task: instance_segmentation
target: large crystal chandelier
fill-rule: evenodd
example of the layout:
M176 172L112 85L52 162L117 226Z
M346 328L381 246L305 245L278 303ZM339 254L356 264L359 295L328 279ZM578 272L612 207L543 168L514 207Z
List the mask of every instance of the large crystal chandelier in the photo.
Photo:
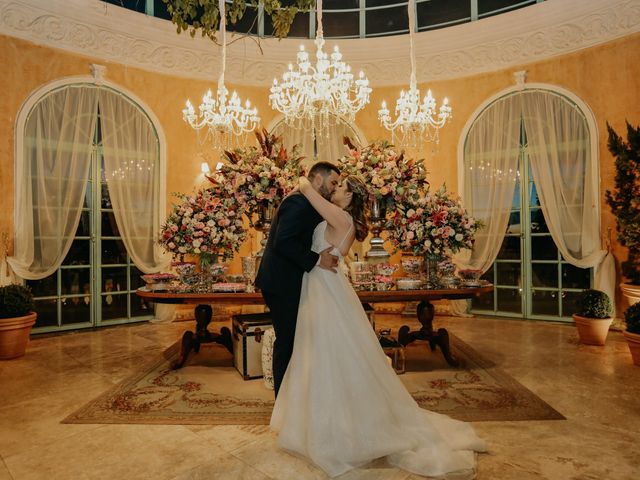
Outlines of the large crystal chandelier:
M235 90L230 97L224 82L226 63L226 31L225 0L219 0L220 28L222 47L222 64L215 98L210 90L204 96L197 115L191 102L187 100L186 107L183 111L183 119L194 129L199 132L204 128L206 133L204 140L210 140L219 151L243 144L246 139L246 134L254 130L260 122L256 107L252 108L248 99L242 107L240 99Z
M437 114L435 100L430 89L420 102L420 91L417 87L416 76L416 64L414 48L415 14L415 0L408 0L408 6L411 70L409 91L401 91L400 96L396 103L395 111L396 119L392 120L390 113L384 100L378 113L378 117L384 127L392 132L393 140L401 146L413 148L417 147L421 141L439 142L439 131L451 117L451 108L446 97Z
M316 51L316 65L311 64L308 53L302 45L297 55L297 63L295 69L291 63L280 81L274 79L269 99L272 107L284 115L287 124L300 128L310 129L315 133L326 134L330 125L339 121L353 122L356 113L368 103L371 90L368 80L362 71L355 81L350 66L342 61L342 57L337 44L330 56L322 50L324 45L322 17L322 0L317 0L316 9L317 14Z

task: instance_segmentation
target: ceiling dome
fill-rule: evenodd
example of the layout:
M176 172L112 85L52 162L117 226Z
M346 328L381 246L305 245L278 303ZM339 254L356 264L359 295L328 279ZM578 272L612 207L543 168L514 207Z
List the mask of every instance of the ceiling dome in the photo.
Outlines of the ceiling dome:
M560 0L531 3L502 0L418 0L417 9L440 6L442 12L450 5L469 5L473 18L477 9L478 21L470 21L464 17L444 28L422 27L415 37L417 83L450 79L513 68L591 47L640 32L640 10L637 0ZM176 27L171 21L137 12L146 8L161 14L163 0L110 0L115 6L104 1L66 0L0 0L0 34L20 38L39 44L83 55L95 61L113 62L167 75L210 81L217 79L220 65L220 48L207 38L176 33ZM297 38L277 38L237 35L228 44L226 79L230 85L270 86L295 58L301 44L314 52L313 40ZM328 50L338 43L345 60L355 72L364 70L372 87L405 85L410 74L408 35L397 34L341 39L327 37ZM392 29L396 18L388 13L393 9L406 12L406 1L390 5L392 0L367 0L358 11L359 28L367 29L366 16L374 11L387 11ZM354 5L354 0L324 0L326 7ZM136 11L121 7L121 3L138 7ZM325 33L332 21L325 16ZM488 15L509 4L500 14ZM348 15L347 9L341 9L337 16Z
M408 33L407 1L397 0L323 0L324 38L365 38L404 34ZM432 30L465 23L496 15L538 3L544 0L467 0L463 1L439 0L416 0L416 11L417 31ZM258 9L248 6L243 17L234 25L227 25L229 30L255 35L267 38L273 35L273 27L270 16L258 14ZM109 3L142 13L147 13L157 18L171 20L166 4L161 0L133 0L102 0ZM297 14L289 32L289 38L313 38L315 31L315 15L307 12ZM296 3L292 1L283 0L284 5ZM148 8L152 3L154 8Z

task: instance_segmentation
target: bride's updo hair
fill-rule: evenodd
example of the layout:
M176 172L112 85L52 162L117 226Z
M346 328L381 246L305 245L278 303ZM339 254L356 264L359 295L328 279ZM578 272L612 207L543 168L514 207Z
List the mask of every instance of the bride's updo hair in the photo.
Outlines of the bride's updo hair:
M349 175L345 179L348 191L352 193L351 203L345 209L353 218L355 230L355 238L361 242L365 240L369 231L369 227L367 221L367 208L369 196L369 192L365 184L360 178L353 175Z

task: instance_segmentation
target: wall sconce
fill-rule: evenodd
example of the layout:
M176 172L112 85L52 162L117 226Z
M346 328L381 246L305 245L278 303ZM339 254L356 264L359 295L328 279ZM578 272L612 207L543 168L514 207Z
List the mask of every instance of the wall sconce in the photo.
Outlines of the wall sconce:
M202 174L206 174L210 173L210 168L208 163L206 162L202 162L201 165L201 170Z

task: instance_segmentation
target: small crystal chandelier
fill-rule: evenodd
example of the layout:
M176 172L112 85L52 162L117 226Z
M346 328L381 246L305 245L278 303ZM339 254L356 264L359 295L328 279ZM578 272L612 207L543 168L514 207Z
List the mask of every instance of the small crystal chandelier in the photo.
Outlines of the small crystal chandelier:
M216 98L213 97L211 90L204 96L197 116L193 106L188 99L186 103L186 108L182 110L183 120L198 132L206 128L205 140L209 139L217 149L222 150L241 145L245 142L247 133L253 131L260 122L256 107L252 108L248 99L242 107L240 98L234 90L229 100L228 98L229 93L224 83L226 63L226 31L225 0L219 0L220 28L222 47L222 67L218 81Z
M415 0L409 0L408 5L411 69L410 85L408 91L401 91L400 96L396 103L395 113L397 118L393 122L385 101L382 102L381 108L378 112L378 117L384 127L392 132L394 142L397 142L400 146L414 148L418 146L421 140L438 143L439 139L439 131L451 117L451 108L448 103L448 99L444 98L443 103L436 116L436 102L430 89L420 104L420 91L417 87L416 74L416 64L414 48L415 13Z
M351 67L342 61L342 57L337 44L330 56L322 50L324 45L322 17L322 0L317 0L316 9L317 16L316 49L316 62L314 67L309 60L309 54L302 45L297 55L296 69L289 63L288 70L283 74L281 83L274 79L269 100L272 108L282 113L288 125L311 130L315 133L327 134L329 125L339 121L353 122L356 113L368 103L371 90L368 80L362 70L356 80L351 72Z

